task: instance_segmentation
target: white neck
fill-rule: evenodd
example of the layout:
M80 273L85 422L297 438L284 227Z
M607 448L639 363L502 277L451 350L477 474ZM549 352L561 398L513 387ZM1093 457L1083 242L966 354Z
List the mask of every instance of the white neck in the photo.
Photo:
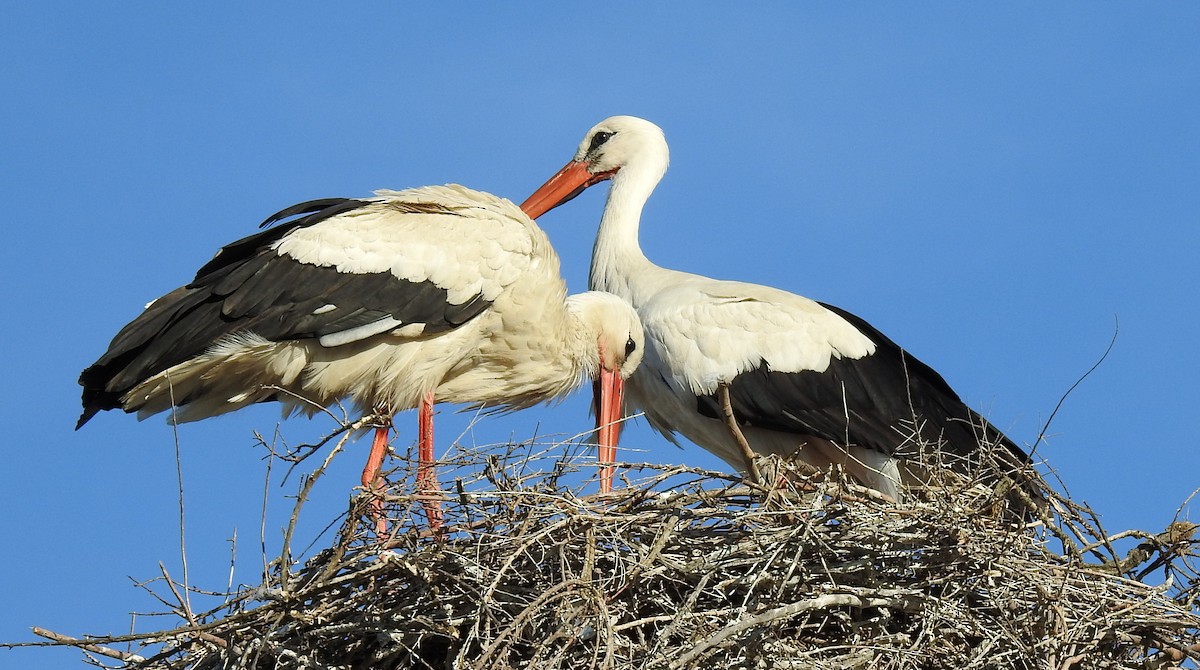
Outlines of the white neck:
M672 272L654 264L646 258L639 245L638 238L641 214L644 206L665 171L665 166L643 165L626 165L613 178L593 250L589 282L590 289L611 292L628 300L636 307L643 305L664 282L665 276Z

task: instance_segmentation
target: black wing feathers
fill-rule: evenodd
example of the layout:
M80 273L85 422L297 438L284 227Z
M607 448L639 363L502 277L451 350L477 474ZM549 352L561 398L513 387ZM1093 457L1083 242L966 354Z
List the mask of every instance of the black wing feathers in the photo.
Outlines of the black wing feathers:
M303 226L312 224L358 207L367 202L361 200L345 198L327 198L302 202L279 211L269 217L259 224L259 228L267 228L280 221L292 216L303 214L314 214L288 223Z
M1021 463L1028 461L1028 455L966 405L937 372L908 353L862 319L839 308L823 305L855 326L876 344L876 353L859 359L833 358L825 371L773 372L763 364L736 377L730 385L730 401L739 423L818 437L843 445L848 443L901 457L914 455L897 450L919 426L921 437L933 444L942 443L944 451L957 456L968 456L979 448L981 441L1000 442ZM698 411L705 416L720 418L720 405L715 396L698 397Z
M465 302L459 305L455 305L445 304L444 318L448 327L453 327L461 325L473 318L487 308L491 303L483 298L482 294L477 294Z
M360 200L330 199L302 203L271 216L264 226L300 213L304 216L227 245L198 272L194 281L159 298L115 336L106 353L80 375L84 410L77 428L101 410L120 407L120 398L137 384L169 368L201 354L226 337L249 332L271 341L319 337L373 323L389 317L406 324L423 322L425 335L451 330L485 311L492 303L477 295L457 306L448 302L448 291L432 283L404 281L389 272L365 274L339 272L335 268L302 263L271 248L271 244L293 230L314 224L369 203Z
M219 250L210 261L200 268L195 275L197 281L216 270L236 264L249 258L258 250L274 242L293 230L310 226L343 213L371 204L370 201L345 198L332 198L304 202L282 210L267 218L259 227L267 229L226 245ZM275 227L269 227L286 218L299 214L308 214Z

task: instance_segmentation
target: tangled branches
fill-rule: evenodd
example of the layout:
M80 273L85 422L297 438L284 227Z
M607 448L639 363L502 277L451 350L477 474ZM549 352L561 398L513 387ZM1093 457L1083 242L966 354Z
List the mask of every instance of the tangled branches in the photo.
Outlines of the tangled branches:
M460 481L446 508L448 533L436 538L418 521L414 496L389 497L394 535L380 544L357 514L350 514L335 543L299 566L282 559L266 583L231 592L219 610L191 615L180 628L118 638L78 640L60 637L59 642L84 647L94 660L147 669L284 668L868 668L1193 668L1200 657L1200 578L1197 574L1195 526L1179 521L1162 534L1128 533L1107 537L1090 511L1045 489L1043 519L1024 524L996 511L998 493L964 482L939 484L899 504L866 495L843 482L813 480L774 463L776 486L756 489L729 475L679 467L636 465L624 471L635 479L607 498L581 496L582 484L561 444L538 454L514 448L465 458L478 479ZM1142 543L1122 556L1113 545L1132 536ZM145 646L135 655L108 646L131 640Z

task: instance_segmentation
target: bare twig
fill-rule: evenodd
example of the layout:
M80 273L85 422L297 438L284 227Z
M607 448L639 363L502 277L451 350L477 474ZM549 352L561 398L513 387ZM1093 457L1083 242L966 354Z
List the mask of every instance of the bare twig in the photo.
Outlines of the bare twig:
M93 643L87 640L75 638L57 633L40 627L33 627L32 631L34 634L60 644L77 647L86 651L132 664L143 662L145 659L139 655L121 651Z
M756 461L756 456L741 430L733 410L730 395L729 384L721 380L718 384L718 394L722 410L723 419L732 437L742 453L748 480L754 484L762 484L761 477Z
M1113 334L1106 348L1097 361L1072 384L1061 396L1043 425L1029 451L1031 458L1035 455L1037 449L1044 439L1055 417L1071 393L1098 368L1107 358L1114 346L1119 333L1119 320L1114 315L1114 325Z
M187 589L189 578L186 543L185 503L182 458L173 386L170 373L166 372L166 377L171 407L171 424L174 445L178 494L179 526L179 540L180 556L183 574L183 581L185 589L184 599L189 597ZM185 610L190 612L190 603L180 601Z

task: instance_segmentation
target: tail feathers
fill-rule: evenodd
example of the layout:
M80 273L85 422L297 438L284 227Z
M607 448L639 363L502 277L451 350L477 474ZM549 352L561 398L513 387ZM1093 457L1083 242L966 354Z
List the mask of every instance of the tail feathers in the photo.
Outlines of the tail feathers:
M304 402L298 398L290 402L279 393L294 386L308 361L303 345L292 343L276 343L254 336L237 336L228 338L205 353L168 369L141 382L120 398L119 407L127 412L136 412L140 420L176 407L170 420L176 423L185 423L223 414L257 403L273 400L283 400L288 410ZM85 410L81 424L99 409ZM329 399L314 399L319 406Z

